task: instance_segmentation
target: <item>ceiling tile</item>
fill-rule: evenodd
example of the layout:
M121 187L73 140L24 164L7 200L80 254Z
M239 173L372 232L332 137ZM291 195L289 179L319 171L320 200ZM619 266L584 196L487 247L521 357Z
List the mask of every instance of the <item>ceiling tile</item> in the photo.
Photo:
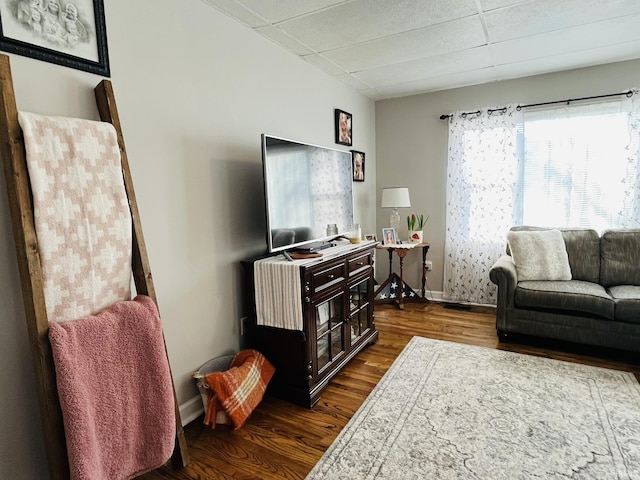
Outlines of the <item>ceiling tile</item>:
M332 60L346 70L352 72L379 67L386 64L400 63L428 56L433 56L454 51L468 49L486 44L484 32L479 16L476 15L388 37L323 53L328 58Z
M491 47L492 56L496 64L512 63L568 53L592 49L609 45L614 45L640 39L640 14L636 14L572 28L547 33L494 44Z
M371 86L359 80L352 75L344 74L336 75L335 76L337 79L351 87L360 90L371 89Z
M234 0L202 0L205 2L221 11L229 16L246 25L253 28L265 25L268 23L267 22L244 7Z
M475 0L457 0L453 3L448 0L416 0L412 1L364 0L355 0L302 17L281 23L279 27L316 51L321 52L407 31L471 15L477 13Z
M297 0L293 1L273 0L237 0L242 4L260 16L272 23L276 23L312 12L320 10L324 8L346 2L346 0Z
M395 83L403 83L436 76L453 74L468 70L476 70L492 65L488 47L478 47L473 49L436 56L359 72L355 76L364 82L375 87L379 87Z
M515 5L522 3L529 2L532 0L480 0L481 7L483 12L488 12L488 11Z
M373 100L379 100L383 98L383 97L379 95L375 89L363 89L358 91L360 92L360 93Z
M282 46L288 50L298 55L306 55L312 53L310 49L276 27L269 25L257 28L256 31L261 34Z
M346 74L346 72L336 65L320 55L315 54L308 55L302 56L302 59L314 65L330 75Z
M494 68L490 67L486 68L462 72L455 74L442 75L415 81L380 87L376 88L376 99L400 97L420 93L472 85L497 81L497 77Z
M494 43L539 34L622 16L621 11L626 15L640 13L640 0L538 0L490 12L484 15L490 42Z
M614 62L623 61L637 58L640 51L640 41L634 41L621 44L597 48L583 51L543 58L497 66L496 69L501 79L516 78L528 76L591 66Z

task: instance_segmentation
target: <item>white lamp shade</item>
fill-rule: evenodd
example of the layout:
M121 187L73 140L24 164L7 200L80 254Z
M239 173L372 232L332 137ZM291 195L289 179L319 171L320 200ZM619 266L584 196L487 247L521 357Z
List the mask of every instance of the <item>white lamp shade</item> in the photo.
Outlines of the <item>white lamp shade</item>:
M383 188L382 194L381 205L382 208L395 208L410 207L410 200L408 188L404 187L392 187L388 188Z

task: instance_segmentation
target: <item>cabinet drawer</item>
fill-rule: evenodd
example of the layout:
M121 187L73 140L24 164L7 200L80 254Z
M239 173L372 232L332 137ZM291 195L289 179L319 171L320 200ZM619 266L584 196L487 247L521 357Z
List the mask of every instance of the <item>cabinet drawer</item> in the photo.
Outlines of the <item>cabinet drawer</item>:
M327 288L345 280L344 267L344 262L340 262L340 263L332 265L320 270L311 272L312 282L311 296Z
M373 260L371 254L367 253L352 259L349 259L348 264L348 271L350 277L355 275L363 271L372 265Z

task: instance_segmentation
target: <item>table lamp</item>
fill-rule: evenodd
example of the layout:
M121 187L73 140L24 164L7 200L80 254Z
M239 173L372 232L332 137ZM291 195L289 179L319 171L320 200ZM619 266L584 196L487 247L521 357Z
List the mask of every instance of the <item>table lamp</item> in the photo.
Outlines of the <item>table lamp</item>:
M381 208L393 208L390 218L390 227L398 231L400 224L400 216L398 210L400 208L410 207L410 200L408 188L404 187L391 187L387 188L383 188L382 193Z

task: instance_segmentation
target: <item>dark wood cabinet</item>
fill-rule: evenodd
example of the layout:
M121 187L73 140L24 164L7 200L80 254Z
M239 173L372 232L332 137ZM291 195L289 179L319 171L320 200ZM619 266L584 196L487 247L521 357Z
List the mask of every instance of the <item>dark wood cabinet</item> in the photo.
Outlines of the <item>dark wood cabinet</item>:
M304 406L313 407L319 399L322 390L336 373L363 348L377 341L378 335L374 320L374 300L373 251L376 243L369 242L335 248L338 252L325 251L323 258L300 266L299 271L302 301L302 331L259 325L256 318L254 273L255 261L244 261L248 318L246 328L247 347L259 350L275 365L276 372L269 385L268 393ZM286 292L274 292L274 295L286 295Z

